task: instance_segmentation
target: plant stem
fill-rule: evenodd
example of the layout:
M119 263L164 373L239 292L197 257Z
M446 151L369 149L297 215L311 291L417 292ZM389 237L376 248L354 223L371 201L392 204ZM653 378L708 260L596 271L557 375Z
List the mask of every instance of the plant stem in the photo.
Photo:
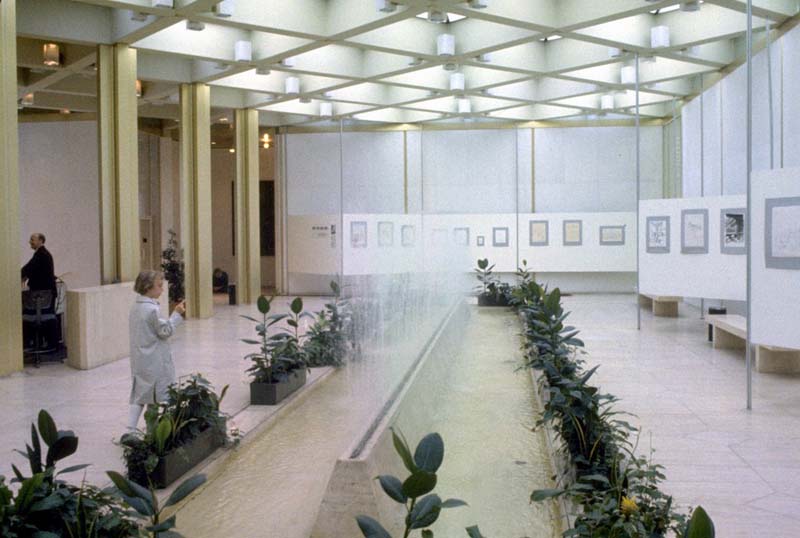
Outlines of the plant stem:
M409 534L410 536L411 529L408 522L406 522L406 528L404 533L403 538L408 538ZM410 506L408 509L408 514L410 514L413 510L415 505L416 499L417 498L413 498L412 497Z

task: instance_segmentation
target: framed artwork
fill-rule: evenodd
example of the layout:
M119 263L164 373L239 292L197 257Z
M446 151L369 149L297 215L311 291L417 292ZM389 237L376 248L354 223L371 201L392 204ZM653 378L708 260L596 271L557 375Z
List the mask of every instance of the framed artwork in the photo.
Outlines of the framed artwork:
M476 240L477 244L477 246L484 246L485 244L485 237L481 235L479 235Z
M529 246L547 246L549 243L549 222L545 220L531 220L529 223Z
M708 253L708 209L689 209L681 211L681 253L686 254L704 254Z
M378 247L388 247L393 246L394 238L394 231L393 222L387 221L378 221Z
M721 253L726 254L746 254L746 249L745 236L746 230L745 226L746 212L746 208L734 208L732 209L722 209L720 213L720 245Z
M458 227L453 229L453 233L454 243L459 246L469 246L469 242L470 232L468 227Z
M493 227L493 233L492 237L493 241L492 245L495 247L509 247L509 229L506 227Z
M401 225L401 246L406 247L413 246L415 242L415 227L412 225Z
M781 269L800 270L800 197L787 197L785 198L774 198L765 200L765 244L766 266L770 268Z
M582 220L564 220L562 225L563 229L563 246L578 246L582 245Z
M351 248L367 248L367 223L364 221L351 221L351 227L350 231L351 237Z
M646 252L651 253L670 253L670 216L652 216L646 218Z
M606 226L600 226L599 241L601 245L607 246L624 245L625 243L625 225L608 225Z

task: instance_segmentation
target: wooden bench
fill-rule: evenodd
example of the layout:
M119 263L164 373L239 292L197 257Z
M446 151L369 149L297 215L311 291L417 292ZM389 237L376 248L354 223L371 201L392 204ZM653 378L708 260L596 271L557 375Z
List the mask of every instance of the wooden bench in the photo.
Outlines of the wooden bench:
M678 317L678 304L681 300L681 297L669 296L661 296L650 294L639 294L639 304L644 307L651 308L654 316L665 317Z
M717 349L745 349L747 335L746 318L739 315L708 315L705 320L713 327L713 347ZM764 373L800 373L800 350L783 348L775 346L763 345L755 345L755 370Z

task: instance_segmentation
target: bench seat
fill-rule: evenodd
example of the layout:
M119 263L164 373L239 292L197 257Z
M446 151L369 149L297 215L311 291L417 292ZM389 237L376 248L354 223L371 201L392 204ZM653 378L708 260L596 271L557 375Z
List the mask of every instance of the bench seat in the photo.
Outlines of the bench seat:
M747 335L746 318L739 315L707 315L706 320L713 328L713 347L717 349L745 349ZM762 373L800 373L800 350L767 345L755 345L755 370Z
M651 294L639 294L639 304L644 307L652 308L652 312L654 316L663 317L678 317L678 304L682 298L674 296L662 296Z

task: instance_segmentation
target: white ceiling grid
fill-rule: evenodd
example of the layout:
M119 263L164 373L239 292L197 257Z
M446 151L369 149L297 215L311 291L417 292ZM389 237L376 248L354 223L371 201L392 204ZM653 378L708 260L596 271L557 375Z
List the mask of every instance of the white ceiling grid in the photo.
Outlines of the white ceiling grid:
M20 96L35 91L34 107L95 110L94 44L124 42L139 50L138 76L144 83L140 115L175 118L177 83L204 82L212 86L212 105L216 108L258 107L262 125L318 124L321 102L333 103L333 117L366 122L417 123L461 120L526 121L599 116L628 117L634 114L635 96L632 83L622 83L621 68L633 65L635 52L640 54L640 100L643 116L656 118L670 115L677 101L698 91L700 74L717 72L736 61L746 29L745 0L706 0L699 11L681 11L674 0L485 0L476 3L459 0L399 0L380 12L376 0L228 0L234 11L230 17L219 17L214 8L221 0L174 0L173 7L153 7L153 0L23 0L18 2ZM754 0L754 28L775 27L798 15L797 0ZM65 62L55 70L41 65L41 44L46 41L60 43ZM437 55L437 36L447 33L455 36L455 56ZM455 22L436 24L418 16L434 10L465 17ZM651 47L651 28L669 27L669 47ZM252 60L235 62L234 47L239 40L252 43ZM450 74L463 72L466 88L450 90ZM286 93L288 77L299 78L299 93ZM469 99L469 113L458 113L458 99ZM187 30L187 22L201 23L202 31ZM614 108L600 108L603 95L606 103Z

